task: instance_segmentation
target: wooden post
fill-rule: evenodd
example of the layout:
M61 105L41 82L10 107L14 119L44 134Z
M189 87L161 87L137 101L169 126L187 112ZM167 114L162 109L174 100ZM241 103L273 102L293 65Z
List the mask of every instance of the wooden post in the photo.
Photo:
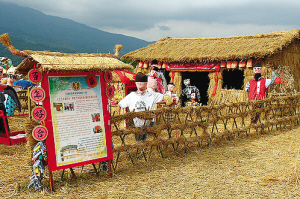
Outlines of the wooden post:
M112 174L111 165L111 160L108 160L108 166L109 178L112 178Z
M52 171L49 171L49 175L50 189L50 193L54 192L54 187L53 180Z

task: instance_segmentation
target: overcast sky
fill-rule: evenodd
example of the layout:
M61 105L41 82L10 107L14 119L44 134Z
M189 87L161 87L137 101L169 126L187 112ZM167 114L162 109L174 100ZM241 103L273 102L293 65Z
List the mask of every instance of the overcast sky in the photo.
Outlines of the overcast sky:
M104 31L132 36L138 38L148 41L156 41L164 37L190 38L197 37L221 37L247 35L285 30L300 29L300 0L150 0L48 0L2 0L36 9L46 14L70 19Z

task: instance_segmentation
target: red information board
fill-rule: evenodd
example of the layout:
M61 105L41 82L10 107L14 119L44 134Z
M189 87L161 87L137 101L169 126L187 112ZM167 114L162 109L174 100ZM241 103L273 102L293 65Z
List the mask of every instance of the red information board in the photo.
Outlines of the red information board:
M44 73L41 85L45 92L45 98L42 105L46 109L47 117L44 122L45 127L47 127L49 133L46 140L49 171L64 169L113 159L111 134L110 123L110 115L107 108L108 100L105 92L106 88L106 84L104 80L103 73L63 73L57 73L52 72L48 73Z

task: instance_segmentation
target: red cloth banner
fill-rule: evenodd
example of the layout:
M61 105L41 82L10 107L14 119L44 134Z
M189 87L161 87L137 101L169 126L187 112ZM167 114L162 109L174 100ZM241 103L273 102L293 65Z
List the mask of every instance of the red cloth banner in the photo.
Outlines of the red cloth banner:
M208 63L198 63L194 64L188 63L173 63L169 64L169 65L166 69L166 70L171 71L219 71L220 69L220 62L210 62Z

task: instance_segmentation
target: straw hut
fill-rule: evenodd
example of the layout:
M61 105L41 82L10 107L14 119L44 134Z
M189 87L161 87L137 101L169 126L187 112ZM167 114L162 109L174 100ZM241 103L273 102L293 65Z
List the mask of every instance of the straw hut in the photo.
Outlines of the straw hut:
M226 101L234 101L247 100L247 94L244 90L245 85L254 75L252 67L255 63L260 62L263 66L262 75L267 78L271 77L272 70L282 79L281 84L275 85L269 88L269 93L283 93L292 92L299 89L300 81L300 56L299 29L294 30L275 32L244 36L212 38L173 38L169 37L163 38L155 43L143 48L125 54L122 58L131 59L135 60L139 63L136 70L146 73L149 71L149 66L153 60L157 60L165 75L168 81L176 83L175 92L179 95L183 87L182 84L182 74L187 74L191 79L191 84L197 86L200 91L202 104L216 104Z
M13 55L21 56L25 58L16 69L16 73L26 75L30 69L36 68L40 68L44 72L63 72L67 73L72 72L98 72L108 70L112 72L112 80L111 84L115 85L116 90L115 94L115 98L119 99L124 97L126 93L125 87L129 84L134 81L135 74L127 71L134 68L130 65L118 60L120 50L122 49L122 45L117 44L115 47L115 54L95 53L90 54L84 53L80 53L72 54L56 52L40 51L25 50L21 51L17 49L13 46L7 33L0 35L0 41L11 51Z
M135 74L127 73L127 70L134 68L130 65L118 60L119 52L123 46L119 45L116 45L116 54L92 53L94 54L80 53L72 54L56 52L40 51L25 50L21 51L17 49L13 46L6 32L4 35L0 35L0 41L11 51L13 55L20 56L24 57L24 60L17 66L16 73L27 75L30 70L36 68L40 70L44 73L53 72L75 73L90 72L101 72L108 71L112 72L113 78L111 84L116 84L120 83L124 79L128 80L132 80ZM32 121L27 124L26 130L30 132L36 124ZM34 146L35 142L31 136L28 137L30 147ZM121 97L123 97L125 92L122 90ZM118 97L118 91L115 92L115 97ZM122 76L118 75L120 74L125 74Z

